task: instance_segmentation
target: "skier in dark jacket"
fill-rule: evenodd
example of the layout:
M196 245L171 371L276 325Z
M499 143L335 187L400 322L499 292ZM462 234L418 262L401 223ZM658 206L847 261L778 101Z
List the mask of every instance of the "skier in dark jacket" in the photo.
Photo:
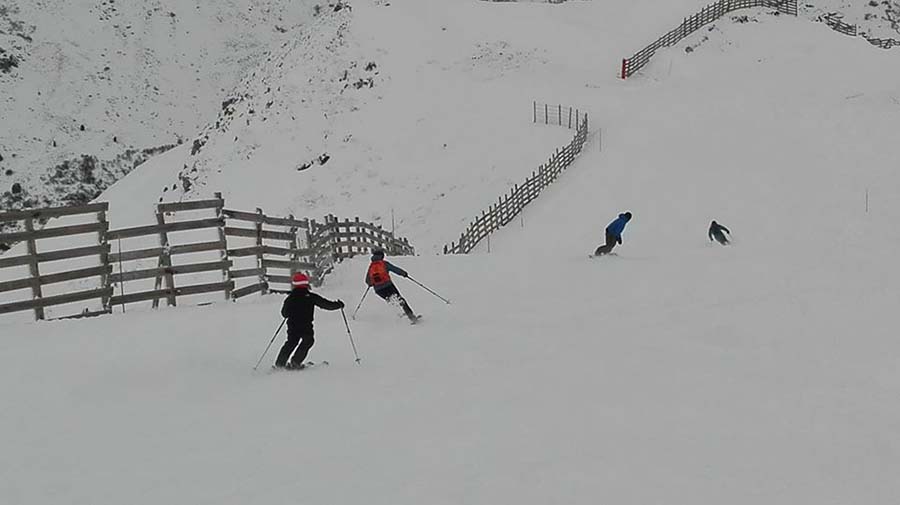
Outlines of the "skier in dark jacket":
M407 317L414 323L418 320L420 316L416 316L404 298L400 294L393 282L389 273L394 273L402 277L408 277L408 273L404 270L392 264L384 259L385 254L383 250L379 249L375 249L372 254L370 266L368 268L365 280L366 284L374 289L376 294L389 303L394 303L399 305Z
M627 223L631 220L632 216L630 212L620 213L617 218L608 225L605 231L606 244L597 248L594 254L598 256L608 254L612 251L616 244L622 244L622 234Z
M282 316L287 319L287 339L280 351L275 363L275 368L300 369L304 368L304 363L309 351L314 344L313 320L315 306L330 311L342 309L345 303L341 300L331 301L309 291L309 278L299 271L292 276L292 291L285 300L281 312Z
M722 245L729 245L730 241L723 232L727 232L730 236L730 231L726 227L719 224L714 220L711 223L708 233L708 235L711 242L714 239Z

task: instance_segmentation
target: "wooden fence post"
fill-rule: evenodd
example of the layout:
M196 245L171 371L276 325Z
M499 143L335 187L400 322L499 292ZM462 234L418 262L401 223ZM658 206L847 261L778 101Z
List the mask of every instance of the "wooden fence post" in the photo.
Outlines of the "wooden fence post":
M308 257L311 263L315 265L315 269L312 273L314 282L319 286L320 279L319 256L319 249L313 245L317 240L317 233L318 225L314 219L310 219L308 228L307 229L307 243L306 247L309 252L309 256Z
M109 260L109 247L107 238L108 224L106 211L102 210L97 213L97 220L101 225L98 235L98 244L101 248L100 257L100 261L101 265L104 269L101 275L101 286L109 289L108 293L102 296L101 300L104 311L111 313L112 309L110 303L110 299L112 292L112 288L108 278L112 272L112 266Z
M27 251L30 258L29 265L30 274L32 278L32 293L33 299L42 299L42 294L37 254L36 241L34 237L30 235L27 241ZM25 219L25 230L30 233L35 231L33 217L29 216ZM45 320L45 313L43 307L34 307L35 320Z
M332 262L336 262L338 251L336 234L338 229L336 216L330 214L326 216L325 233L327 233L328 238L327 240L329 255Z
M564 168L562 163L560 161L560 153L559 148L556 148L555 155L553 159L553 170L551 174L551 183L557 179L562 168Z
M348 227L347 231L352 233L357 242L370 243L374 240L377 243L381 234L373 230L372 234L375 239L365 237L362 233L360 219L358 216L354 216L351 227ZM362 246L351 244L348 248L349 257L352 258L357 252L361 252L364 246ZM388 255L392 255L392 244L388 245L383 245L382 247Z
M223 221L217 228L220 245L220 258L223 262L228 260L227 241L224 228L225 227L224 202L221 191L214 193L215 199L219 200L219 204L215 207L216 217ZM230 280L230 267L226 266L222 270L222 277L225 284L224 292L226 301L232 300L232 292Z
M307 253L306 257L309 263L315 263L315 253L312 248L313 246L313 237L312 233L315 221L307 218L304 221L306 225L305 232L305 239L306 243L303 249L306 249Z
M165 280L166 289L168 292L166 296L168 306L176 306L176 297L175 292L174 277L171 272L172 265L170 251L170 247L167 234L163 229L159 234L159 239L162 250L157 264L165 269L163 275L156 277L155 288L156 290L160 289L163 277ZM158 225L165 225L165 220L164 213L157 208L156 216ZM153 308L156 309L159 305L159 298L154 298L153 303Z
M259 218L255 224L256 232L256 245L258 249L256 255L258 268L260 269L260 273L258 277L258 282L263 286L260 292L262 296L268 293L267 270L264 259L263 221L265 220L265 216L261 208L256 208L256 212Z
M295 224L289 228L289 232L294 236L290 244L290 253L289 257L291 261L295 263L300 261L299 249L298 228ZM289 270L291 277L297 270L296 266L292 266ZM295 219L293 214L289 214L288 218L292 220Z

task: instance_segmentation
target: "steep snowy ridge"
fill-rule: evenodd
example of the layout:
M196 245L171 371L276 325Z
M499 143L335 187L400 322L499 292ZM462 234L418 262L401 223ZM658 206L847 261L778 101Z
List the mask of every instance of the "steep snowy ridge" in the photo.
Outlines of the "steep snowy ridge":
M329 9L314 22L303 28L299 35L260 58L261 62L225 100L215 122L206 126L192 143L190 172L178 175L204 187L212 173L223 170L205 153L212 151L232 156L238 160L250 161L260 146L260 139L253 126L272 120L277 133L302 134L308 132L321 132L324 142L329 136L330 117L355 108L356 102L350 94L344 95L352 82L356 89L371 86L378 72L374 63L367 64L353 60L348 50L345 37L350 21L350 8ZM325 164L329 155L311 145L293 142L282 148L300 150L296 155L297 165L292 168L298 171L306 170L312 163Z
M393 221L406 237L415 233L420 250L438 250L446 238L445 231L465 222L473 210L469 201L489 202L569 140L570 134L564 129L536 126L531 123L531 104L538 94L526 85L514 87L537 68L552 74L547 56L533 42L522 48L520 42L445 34L448 19L421 17L428 7L374 1L349 8L324 10L316 20L299 30L296 39L273 51L224 102L219 117L194 139L165 157L141 167L139 178L166 172L169 178L157 178L161 200L195 199L219 190L237 209L264 206L269 213L320 217L329 213L361 217L387 226ZM115 208L135 204L131 198L116 188L104 195ZM493 12L499 24L503 13ZM455 18L464 13L449 10Z
M213 116L228 93L264 53L283 40L291 40L294 28L313 18L315 1L307 0L240 0L192 1L158 0L135 2L103 0L43 1L6 0L0 4L0 48L14 55L18 65L0 74L0 201L4 207L80 201L77 189L70 194L46 186L65 161L76 166L83 155L95 158L95 164L110 163L129 149L140 150L175 144L194 135ZM72 169L79 182L95 186L91 199L112 182L96 175L94 182ZM134 167L120 162L114 169L119 178Z
M220 190L236 206L248 208L263 205L272 213L317 216L333 212L391 225L390 217L424 251L435 251L448 240L445 230L463 227L473 211L491 202L565 141L564 132L536 128L525 121L531 100L575 104L584 87L618 93L615 75L620 58L654 36L653 26L665 27L698 8L697 2L687 1L664 6L630 5L626 11L595 3L539 4L362 2L347 8L323 10L321 16L295 33L296 38L271 53L226 100L217 120L172 155L148 165L145 171L169 175L153 177L163 201L198 198ZM593 109L596 127L609 123L605 114L619 108L612 99ZM543 17L559 24L560 30L532 30L536 18ZM648 20L646 33L626 29L628 17ZM595 30L602 30L610 43L598 45ZM384 189L403 195L385 198ZM466 22L472 16L481 18L477 24Z

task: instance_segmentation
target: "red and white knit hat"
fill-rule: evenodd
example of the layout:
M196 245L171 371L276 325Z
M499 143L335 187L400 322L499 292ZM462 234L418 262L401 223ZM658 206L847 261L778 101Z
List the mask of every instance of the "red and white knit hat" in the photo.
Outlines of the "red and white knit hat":
M301 272L296 272L292 277L291 283L293 287L308 288L310 283L309 281L309 277L305 274Z

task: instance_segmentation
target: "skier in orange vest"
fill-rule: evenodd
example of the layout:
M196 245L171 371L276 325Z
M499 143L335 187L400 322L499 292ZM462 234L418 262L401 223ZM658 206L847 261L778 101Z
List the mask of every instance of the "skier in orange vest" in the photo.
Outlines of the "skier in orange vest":
M374 289L376 294L389 303L399 304L406 316L414 323L421 317L415 314L401 295L393 283L391 279L390 273L394 273L402 277L408 277L408 273L404 270L392 264L384 259L385 252L380 249L374 249L372 255L370 265L367 272L365 280L366 284Z

